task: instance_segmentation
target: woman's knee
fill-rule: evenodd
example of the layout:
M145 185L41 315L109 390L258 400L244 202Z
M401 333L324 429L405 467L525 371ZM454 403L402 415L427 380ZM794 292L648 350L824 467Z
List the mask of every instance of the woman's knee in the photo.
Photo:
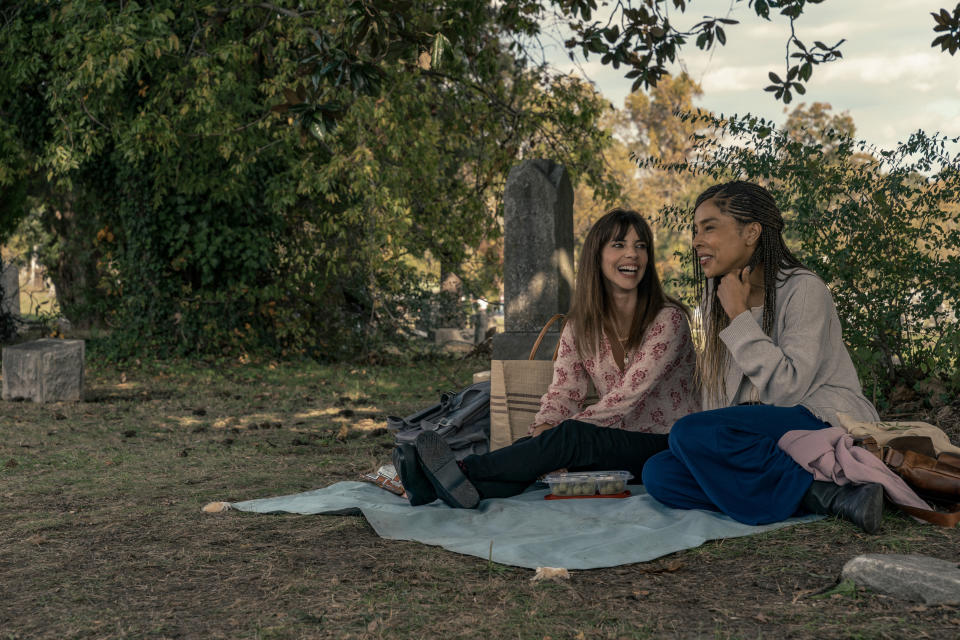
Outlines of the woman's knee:
M698 412L683 417L676 421L672 427L669 434L669 439L671 447L678 446L682 448L687 446L691 443L695 444L703 441L703 434L705 429L716 428L716 424L712 417L703 412Z
M590 424L568 419L562 422L555 427L549 430L540 436L551 435L551 439L567 442L575 441L584 437L587 432L597 429L595 426Z
M641 481L645 488L648 494L659 500L664 494L664 489L669 483L668 479L673 460L672 454L668 451L664 451L652 456L644 465L641 475Z

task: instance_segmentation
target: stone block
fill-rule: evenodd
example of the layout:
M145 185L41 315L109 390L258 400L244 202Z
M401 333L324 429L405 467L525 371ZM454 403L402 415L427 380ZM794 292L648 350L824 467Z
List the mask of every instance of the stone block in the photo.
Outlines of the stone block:
M483 382L491 380L491 373L490 369L485 371L475 372L472 377L472 382L475 384L479 382Z
M859 586L864 586L874 591L905 600L920 602L928 605L945 604L960 604L960 569L956 563L916 554L867 554L850 559L841 570L843 579L851 580Z
M4 400L31 400L35 402L81 401L83 390L85 345L84 340L67 340L41 339L4 348L2 352L2 396Z

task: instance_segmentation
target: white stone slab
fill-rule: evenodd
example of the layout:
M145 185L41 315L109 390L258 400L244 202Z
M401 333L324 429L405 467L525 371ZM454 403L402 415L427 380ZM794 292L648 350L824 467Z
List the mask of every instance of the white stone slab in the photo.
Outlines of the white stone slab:
M852 559L846 563L842 571L842 578L851 580L859 586L864 586L874 591L902 599L921 602L928 605L941 604L960 604L960 569L957 562L951 562L917 554L866 554Z

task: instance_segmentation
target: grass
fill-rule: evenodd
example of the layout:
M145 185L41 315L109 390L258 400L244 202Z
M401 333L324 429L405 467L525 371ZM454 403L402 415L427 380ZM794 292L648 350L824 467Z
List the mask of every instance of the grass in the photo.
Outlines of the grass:
M570 581L532 583L533 572L410 542L381 540L361 517L201 513L206 502L249 499L313 489L369 471L388 460L393 443L383 427L385 415L405 415L436 401L438 391L459 389L487 362L447 359L371 367L268 363L249 365L142 362L123 367L101 364L92 355L88 361L86 401L73 404L0 403L0 577L0 638L533 638L747 638L902 637L955 638L960 630L960 611L955 607L924 607L849 587L836 588L843 563L864 552L920 553L960 561L960 533L913 522L889 512L880 535L865 536L843 521L828 520L749 537L715 541L652 562L572 573Z

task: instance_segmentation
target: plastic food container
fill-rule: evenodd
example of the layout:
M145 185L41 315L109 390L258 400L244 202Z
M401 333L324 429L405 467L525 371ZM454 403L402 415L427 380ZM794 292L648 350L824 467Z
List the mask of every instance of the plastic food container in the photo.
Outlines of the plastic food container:
M629 471L612 471L556 472L544 476L543 481L548 484L552 495L558 497L586 497L600 495L612 495L624 493L627 488L627 481L634 477Z

